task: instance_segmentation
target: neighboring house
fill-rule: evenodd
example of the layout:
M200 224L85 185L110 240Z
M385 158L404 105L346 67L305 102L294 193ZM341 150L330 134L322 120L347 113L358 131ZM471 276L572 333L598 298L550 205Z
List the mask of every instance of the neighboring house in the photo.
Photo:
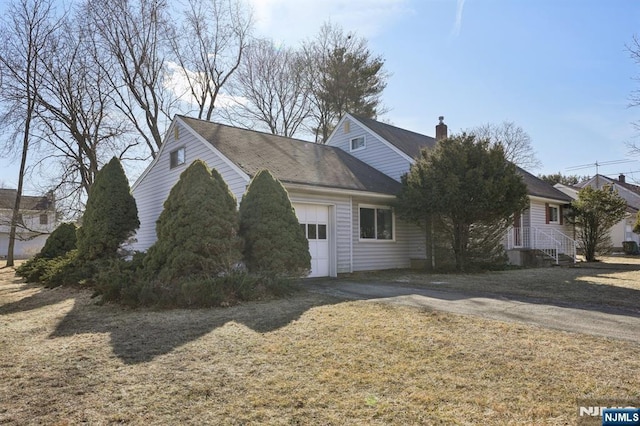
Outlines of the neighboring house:
M400 177L407 172L422 148L434 148L436 139L376 121L347 114L340 121L324 145L262 133L180 116L176 116L168 131L158 155L133 186L132 191L137 203L140 222L135 249L144 251L156 241L155 224L171 189L187 165L199 158L220 173L239 202L251 179L259 170L268 169L286 187L300 223L305 225L312 259L311 276L328 276L357 271L410 267L412 258L425 258L425 234L415 225L399 219L392 207L396 194L401 190ZM531 194L531 208L522 215L522 227L542 222L546 227L563 229L564 224L558 223L561 208L569 198L545 183L523 171ZM447 137L447 128L441 119L436 128L437 139ZM553 193L536 195L545 185L545 190ZM545 224L545 202L550 216Z
M555 187L573 199L577 199L579 190L587 186L600 190L603 186L608 185L620 195L627 203L627 213L624 219L613 226L610 231L611 241L615 250L622 250L624 241L634 241L640 245L640 236L632 231L636 221L637 214L640 209L640 186L626 182L626 178L624 174L620 174L618 179L611 178L601 175L597 175L590 179L582 182L574 186L570 186L556 183Z
M28 258L38 253L43 246L49 234L55 229L56 223L55 200L52 193L42 196L22 196L14 249L14 258ZM0 189L0 256L4 257L8 255L9 238L11 219L17 193L15 189Z

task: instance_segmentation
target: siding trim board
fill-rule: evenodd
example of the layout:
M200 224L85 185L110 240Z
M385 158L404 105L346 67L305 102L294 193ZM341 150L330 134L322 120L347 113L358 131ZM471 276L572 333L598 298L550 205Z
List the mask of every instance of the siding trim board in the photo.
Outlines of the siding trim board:
M166 139L167 139L166 135L171 134L177 134L176 123L175 119L171 124L164 138L163 137L163 142L159 150L156 154L156 156L149 165L142 173L134 183L131 187L131 193L135 192L134 191L142 181L153 168L155 164L159 162L166 145L168 145Z

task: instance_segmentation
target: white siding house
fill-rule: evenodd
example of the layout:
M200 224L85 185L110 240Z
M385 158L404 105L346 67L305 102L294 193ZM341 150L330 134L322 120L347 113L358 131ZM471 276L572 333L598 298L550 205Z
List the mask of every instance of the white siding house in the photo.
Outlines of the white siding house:
M620 195L627 203L627 212L624 218L610 229L610 236L614 250L622 250L623 246L623 242L632 241L640 246L640 235L633 232L633 230L640 207L640 186L626 182L626 178L623 173L616 179L601 175L597 175L575 186L570 186L556 183L555 187L573 199L577 199L579 190L587 186L594 188L601 189L604 185L608 185Z
M422 241L418 229L399 220L391 206L400 187L399 183L372 167L336 147L315 144L178 116L174 120L158 155L133 186L132 191L137 203L140 223L133 249L147 250L156 240L155 223L163 208L163 204L184 169L195 159L200 159L220 173L239 202L253 176L261 169L268 169L285 187L301 224L305 227L312 257L312 276L329 276L361 270L400 268L408 267ZM375 210L374 235L362 235L361 208L365 216Z
M57 225L57 220L55 208L55 201L52 193L42 196L22 196L19 222L16 232L14 251L14 258L30 258L41 250L49 235ZM9 238L11 219L17 191L13 189L0 189L0 257L6 257L8 253Z
M178 116L174 120L157 157L133 186L132 191L137 203L141 223L134 249L145 250L156 241L155 223L162 210L164 201L183 170L197 158L220 173L239 203L253 175L263 169L269 170L286 188L300 223L308 239L312 262L311 276L329 276L356 271L410 267L412 258L425 259L425 233L416 226L402 221L393 209L395 198L401 188L400 181L423 149L435 147L436 139L370 119L347 114L340 121L324 145ZM570 199L549 185L522 171L530 191L530 208L523 213L519 223L520 227L543 227L547 229L567 230L561 219L562 205ZM439 138L446 138L446 127L441 116L435 131Z

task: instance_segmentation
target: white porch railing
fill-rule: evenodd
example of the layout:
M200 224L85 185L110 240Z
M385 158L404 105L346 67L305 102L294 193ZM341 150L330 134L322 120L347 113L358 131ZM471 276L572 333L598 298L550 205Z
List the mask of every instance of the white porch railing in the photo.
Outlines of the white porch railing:
M515 249L531 249L538 250L546 256L554 260L558 265L561 254L571 258L575 264L576 260L576 242L570 237L554 229L542 229L534 227L512 227L507 231L506 246L506 250Z

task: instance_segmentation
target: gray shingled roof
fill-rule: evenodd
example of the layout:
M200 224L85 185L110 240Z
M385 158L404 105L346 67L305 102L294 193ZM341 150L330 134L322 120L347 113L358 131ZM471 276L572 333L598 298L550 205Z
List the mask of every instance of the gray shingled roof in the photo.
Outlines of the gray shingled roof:
M352 116L374 132L395 146L406 154L413 158L417 158L422 148L434 148L436 144L436 140L434 138L382 123L375 120L357 116ZM518 172L522 177L528 189L529 195L552 199L569 203L571 198L547 183L518 167Z
M530 173L519 167L516 167L517 171L523 178L528 190L529 195L556 200L568 203L573 199L548 183L538 178Z
M21 206L20 210L47 210L53 202L46 196L32 196L22 195L21 200ZM0 209L14 209L15 201L17 194L17 190L11 189L0 188Z
M421 149L426 147L430 148L434 148L436 144L436 140L432 137L424 135L400 128L371 119L353 115L354 118L381 137L412 158L417 158L420 154Z
M305 184L323 187L373 192L394 195L399 192L401 184L370 166L338 148L287 138L186 117L180 116L182 120L247 174L253 176L262 169L267 169L277 178L284 183Z

